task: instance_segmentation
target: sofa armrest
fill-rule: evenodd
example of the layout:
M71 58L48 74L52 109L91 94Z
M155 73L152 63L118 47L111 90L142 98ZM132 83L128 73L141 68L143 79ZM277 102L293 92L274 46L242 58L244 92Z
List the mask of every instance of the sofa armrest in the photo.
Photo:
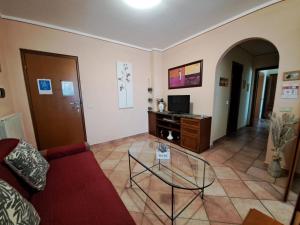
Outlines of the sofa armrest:
M41 153L47 160L51 160L60 158L71 155L87 151L89 150L89 146L87 143L83 143L81 144L75 144L64 146L56 147L48 149L42 150Z

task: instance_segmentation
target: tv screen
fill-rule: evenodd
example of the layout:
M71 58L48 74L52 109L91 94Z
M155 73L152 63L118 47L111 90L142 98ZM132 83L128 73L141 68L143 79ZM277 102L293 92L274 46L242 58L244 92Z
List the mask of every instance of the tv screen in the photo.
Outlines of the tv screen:
M190 95L169 95L168 98L168 111L176 113L189 113L190 103Z

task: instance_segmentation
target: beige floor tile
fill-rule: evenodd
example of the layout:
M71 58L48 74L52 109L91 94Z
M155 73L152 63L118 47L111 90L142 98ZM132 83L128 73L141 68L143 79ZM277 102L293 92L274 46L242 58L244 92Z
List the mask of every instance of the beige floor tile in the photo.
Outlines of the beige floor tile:
M131 212L130 213L136 224L137 225L142 225L143 217L144 216L143 213Z
M214 167L214 170L216 174L217 178L222 179L223 179L240 180L236 173L230 168L228 167Z
M204 195L217 196L227 196L222 186L219 182L218 180L215 180L213 184L210 186L204 189Z
M124 161L121 160L114 169L114 170L121 171L129 171L129 165L128 161L122 160Z
M121 195L121 198L123 202L128 210L128 211L135 212L144 213L145 204L146 200L147 199L145 194L140 191L139 189L125 188Z
M144 214L142 225L171 225L171 220L165 216L161 215L152 214L150 213L146 213L148 214Z
M250 209L256 209L261 212L271 217L273 216L268 212L268 211L262 204L259 200L253 199L247 199L235 198L231 198L231 200L233 203L238 212L242 218L243 220L246 217Z
M121 160L121 158L127 153L123 152L113 152L105 159L108 160Z
M247 174L248 174L261 179L262 180L273 183L275 179L269 175L267 171L263 169L257 168L252 166L252 168L251 166L247 172Z
M204 205L201 198L197 198L184 210L182 214L179 215L179 218L193 219L198 220L208 220L205 210ZM179 209L180 210L186 205L191 198L192 197L189 197L187 202L182 203L182 205ZM182 199L179 195L178 201L181 201ZM177 211L178 214L178 209Z
M225 197L218 197L206 196L204 202L206 212L210 221L229 223L241 224L242 220L235 208L232 204L229 198Z
M126 186L128 186L129 182L129 173L122 171L124 172L118 171L115 170L115 171L110 174L109 178L112 183L115 187L124 188Z
M266 200L262 200L263 205L268 209L275 218L277 220L282 223L287 225L291 223L290 222L294 208L291 204L278 201Z
M111 170L115 168L119 162L119 160L105 160L101 162L100 167L105 170Z
M220 179L219 181L223 187L225 191L229 197L250 198L255 198L255 196L250 190L244 183L243 181L233 180L222 180Z
M245 181L245 183L249 188L256 196L258 199L273 200L278 200L282 198L282 195L273 188L269 183L260 181Z
M209 221L205 220L199 220L191 219L177 218L175 222L175 225L210 225Z

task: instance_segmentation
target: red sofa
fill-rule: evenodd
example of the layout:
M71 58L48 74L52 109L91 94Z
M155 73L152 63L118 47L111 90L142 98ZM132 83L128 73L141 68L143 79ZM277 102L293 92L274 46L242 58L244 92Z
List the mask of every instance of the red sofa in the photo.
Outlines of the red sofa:
M5 139L0 141L0 178L7 182L21 193L23 197L29 200L34 206L41 218L41 225L134 225L135 223L109 180L106 177L96 161L92 152L88 150L84 144L74 145L45 150L45 158L49 161L50 167L47 176L47 184L44 191L36 192L11 171L5 163L3 159L18 143L18 139Z

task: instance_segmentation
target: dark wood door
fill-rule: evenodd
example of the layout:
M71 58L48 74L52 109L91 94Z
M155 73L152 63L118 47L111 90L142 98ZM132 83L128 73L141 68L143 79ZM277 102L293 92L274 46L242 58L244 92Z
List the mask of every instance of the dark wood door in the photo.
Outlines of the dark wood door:
M52 147L85 142L86 138L79 79L78 62L77 57L40 52L22 49L21 52L23 67L27 90L28 97L30 105L32 118L38 147L40 150ZM49 89L49 82L53 88ZM40 88L38 86L39 82Z
M235 62L232 62L232 66L231 87L230 100L229 111L227 129L227 135L229 135L233 133L237 130L239 111L240 99L241 90L242 78L243 69L243 65Z
M262 118L269 118L270 113L272 113L273 109L275 96L277 80L277 74L270 74L266 79L265 91L264 95L264 99L262 113Z

